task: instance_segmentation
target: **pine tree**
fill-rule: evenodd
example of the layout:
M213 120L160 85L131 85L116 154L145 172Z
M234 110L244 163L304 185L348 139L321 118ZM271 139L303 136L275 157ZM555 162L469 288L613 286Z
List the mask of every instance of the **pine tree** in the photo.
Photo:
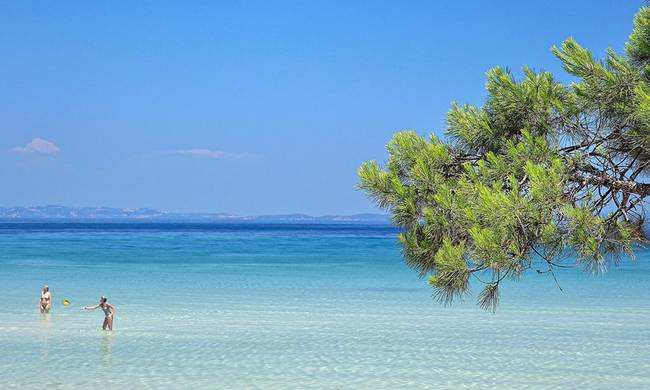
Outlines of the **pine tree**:
M568 86L556 81L549 72L537 73L525 66L521 80L498 66L487 73L487 99L482 107L453 104L447 118L446 138L442 140L433 135L425 138L412 131L397 132L387 146L389 157L385 167L369 160L359 169L360 187L380 206L390 212L394 223L403 229L400 237L406 262L429 280L437 298L445 304L468 292L471 278L485 285L477 300L481 307L494 310L499 302L499 286L505 279L518 280L523 273L534 268L533 257L541 258L545 271L553 276L557 267L580 266L589 272L602 272L610 258L616 261L624 254L632 256L635 242L643 238L644 200L650 193L650 184L646 180L650 171L650 7L644 7L635 15L633 31L622 56L609 49L603 60L596 60L589 51L570 38L552 49L566 71L580 80Z

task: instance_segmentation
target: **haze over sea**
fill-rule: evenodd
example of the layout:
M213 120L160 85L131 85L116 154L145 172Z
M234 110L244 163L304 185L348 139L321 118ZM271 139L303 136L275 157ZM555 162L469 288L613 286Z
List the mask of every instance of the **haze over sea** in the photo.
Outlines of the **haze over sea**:
M395 229L383 225L303 224L1 224L0 234L0 388L37 389L48 387L69 389L106 388L224 388L354 388L391 389L403 387L432 388L531 388L650 389L650 303L647 298L650 279L650 251L641 248L634 263L627 259L601 276L588 276L574 269L556 271L563 293L548 274L527 273L524 283L507 282L496 315L482 310L475 305L476 293L448 308L433 302L430 287L402 262ZM81 306L95 304L101 294L117 307L114 332L101 332L102 313L82 311ZM55 301L50 315L39 315L37 301L42 284L49 284ZM61 305L63 298L72 301L69 307Z

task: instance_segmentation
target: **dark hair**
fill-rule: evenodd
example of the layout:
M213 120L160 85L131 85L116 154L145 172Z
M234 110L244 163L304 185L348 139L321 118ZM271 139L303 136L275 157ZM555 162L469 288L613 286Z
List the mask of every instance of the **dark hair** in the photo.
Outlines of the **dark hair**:
M107 297L103 296L101 296L100 299L101 302L103 303L107 302Z

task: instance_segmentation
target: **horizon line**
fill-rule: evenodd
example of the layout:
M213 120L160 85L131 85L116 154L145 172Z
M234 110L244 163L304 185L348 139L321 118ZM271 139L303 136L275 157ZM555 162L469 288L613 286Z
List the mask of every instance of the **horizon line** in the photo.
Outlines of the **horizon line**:
M379 211L371 212L335 213L317 214L313 214L305 212L292 212L262 213L258 214L252 213L247 213L243 214L223 211L177 211L167 210L150 207L126 207L104 206L69 206L57 204L44 204L40 205L20 206L0 206L0 210L10 210L14 209L31 210L36 210L48 208L56 208L69 209L70 211L87 209L92 210L101 210L101 209L135 213L145 211L152 213L165 214L172 216L177 215L181 216L185 215L189 216L194 215L208 215L238 218L273 217L301 216L312 218L341 217L351 217L364 215L389 218L389 214Z

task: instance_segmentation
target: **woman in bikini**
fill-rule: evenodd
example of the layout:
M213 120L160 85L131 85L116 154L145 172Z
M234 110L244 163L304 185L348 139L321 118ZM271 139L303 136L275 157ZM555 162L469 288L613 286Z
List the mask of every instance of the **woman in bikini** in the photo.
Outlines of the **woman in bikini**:
M115 307L111 304L107 303L107 299L105 296L101 296L98 304L93 306L88 306L81 308L84 310L94 310L100 307L104 311L105 317L102 327L103 330L107 330L107 329L112 331L113 320L115 312Z
M42 290L40 299L39 304L39 308L41 313L49 313L49 312L51 308L51 294L47 285L45 285Z

